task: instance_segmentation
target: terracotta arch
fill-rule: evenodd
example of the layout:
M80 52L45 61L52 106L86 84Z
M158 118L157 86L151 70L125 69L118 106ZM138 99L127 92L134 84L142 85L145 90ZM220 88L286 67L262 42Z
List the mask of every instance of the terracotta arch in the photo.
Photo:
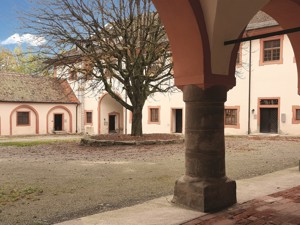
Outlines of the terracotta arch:
M50 113L56 109L62 109L66 111L68 113L69 117L69 129L72 134L72 114L71 112L67 107L63 106L55 106L51 108L48 112L46 118L46 124L47 134L49 134L49 125L48 120L49 122L49 117Z
M180 88L187 85L196 85L201 88L205 89L214 86L222 85L230 89L235 86L236 82L235 78L236 60L239 44L231 46L224 46L224 41L238 38L242 36L249 21L264 4L265 0L255 0L252 7L244 14L242 10L246 10L244 6L245 2L239 1L235 1L235 7L228 6L227 1L210 1L188 0L184 1L176 0L152 0L159 13L169 38L173 55L175 84ZM230 18L229 24L225 29L223 26L226 18ZM232 10L240 7L241 11L236 9L237 13L231 13ZM218 52L222 52L222 58L218 57ZM229 35L224 34L229 33Z
M244 32L244 30L251 18L260 10L262 10L277 20L281 27L284 29L299 27L300 15L300 0L252 0L247 3L244 1L235 1L229 5L227 0L221 1L211 1L189 0L184 1L176 0L152 0L157 9L164 24L170 41L174 60L175 84L180 87L192 84L206 89L212 86L220 85L225 86L229 89L235 86L235 70L236 54L238 50L238 43L233 48L232 46L224 47L223 43L227 40L238 39ZM295 53L296 62L300 62L300 32L288 34ZM300 71L300 63L297 64L298 74L298 78ZM300 95L300 77L298 80L298 89ZM218 51L223 54L224 58L218 57ZM229 26L223 26L227 18ZM218 63L223 66L218 68Z
M202 11L200 4L195 5L196 9L192 8L189 1L172 1L172 5L169 1L153 1L159 12L166 29L171 45L172 54L174 62L175 84L179 87L188 84L196 84L200 86L204 81L204 70L206 69L204 59L205 61L204 54L207 50L205 43L207 43L207 36L203 35L202 28L205 29L204 25L199 17L201 17L201 13L197 13L198 10ZM164 9L171 8L172 13L163 13ZM172 15L178 15L175 17ZM176 28L180 27L180 29Z
M39 115L36 109L29 105L21 105L17 107L10 113L10 135L12 135L12 117L15 112L20 109L23 108L31 110L35 115L36 121L36 134L39 134Z
M275 19L283 29L288 29L292 28L299 27L300 23L300 0L271 0L270 3L265 6L262 10L263 11ZM298 94L300 94L300 32L298 32L294 33L288 34L290 41L294 51L297 66L298 76Z

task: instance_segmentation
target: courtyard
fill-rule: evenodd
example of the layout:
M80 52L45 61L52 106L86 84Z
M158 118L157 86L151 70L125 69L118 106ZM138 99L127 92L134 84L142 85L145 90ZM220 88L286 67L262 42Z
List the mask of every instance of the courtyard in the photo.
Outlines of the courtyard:
M0 225L46 225L92 214L117 209L147 201L155 198L172 194L175 180L184 173L184 144L127 146L93 147L79 146L79 140L69 140L50 143L45 142L36 145L24 144L4 145L0 147ZM264 137L258 136L243 137L226 137L226 169L228 177L236 180L253 177L298 165L300 157L300 138L295 137L273 136Z

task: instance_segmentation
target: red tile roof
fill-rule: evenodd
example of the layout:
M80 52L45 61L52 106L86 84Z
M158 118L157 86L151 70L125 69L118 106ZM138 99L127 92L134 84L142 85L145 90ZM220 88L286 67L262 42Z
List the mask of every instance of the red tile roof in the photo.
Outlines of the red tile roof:
M0 102L18 102L53 103L78 104L79 102L77 98L66 80L49 77L26 75L14 73L6 73L0 72Z

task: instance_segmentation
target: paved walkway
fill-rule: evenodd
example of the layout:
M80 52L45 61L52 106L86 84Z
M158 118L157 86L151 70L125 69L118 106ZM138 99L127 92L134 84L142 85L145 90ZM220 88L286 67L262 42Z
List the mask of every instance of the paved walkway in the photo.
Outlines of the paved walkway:
M226 210L212 214L207 214L180 207L171 203L172 196L168 196L150 201L134 206L97 214L61 223L56 225L180 225L178 224L187 225L225 225L240 224L263 225L263 224L274 225L300 225L300 176L299 167L288 169L257 177L237 181L237 194L238 204Z
M249 201L243 204L239 204L233 207L218 213L210 214L197 218L185 223L182 223L182 225L230 225L238 224L257 225L269 224L278 225L300 225L300 184L299 186L283 191L279 192Z

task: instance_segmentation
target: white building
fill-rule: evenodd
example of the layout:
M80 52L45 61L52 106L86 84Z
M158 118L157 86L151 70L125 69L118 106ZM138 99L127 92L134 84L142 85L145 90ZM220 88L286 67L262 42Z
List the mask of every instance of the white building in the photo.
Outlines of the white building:
M66 80L59 80L49 77L34 76L11 73L0 73L0 135L6 136L11 135L31 135L42 134L65 133L75 133L78 131L77 127L78 125L76 119L79 102Z
M251 48L250 41L241 44L237 61L236 86L228 92L228 99L225 105L224 119L225 121L225 133L229 135L242 135L260 133L275 133L293 135L300 135L300 96L297 95L297 70L293 51L287 35L281 35L268 38L251 41ZM130 133L132 115L130 111L126 110L118 103L107 94L104 93L99 96L83 96L78 98L82 100L82 111L83 117L81 129L84 133L97 134L103 134L113 132ZM184 104L181 92L174 94L156 94L147 100L143 110L143 133L182 133L184 130ZM273 19L260 12L250 23L244 35L251 36L273 32L281 29Z
M261 133L274 133L292 135L300 135L300 97L297 93L297 70L293 50L287 36L282 35L245 42L241 44L237 60L236 85L228 94L224 115L226 135L241 135ZM38 116L47 122L43 123L39 122L39 127L35 124L37 120L31 119L30 129L24 129L20 126L6 125L13 108L18 106L11 106L11 110L2 111L0 118L0 135L30 134L51 133L55 130L54 120L48 119L47 113L65 115L64 120L67 124L59 129L71 133L105 134L110 133L122 133L131 134L132 113L124 108L107 93L94 91L84 95L84 91L90 84L89 80L79 83L74 79L75 73L69 73L68 81L78 99L72 98L72 101L63 102L51 100L40 100L35 103L27 98L28 103L39 105L33 107L43 111ZM143 133L183 133L185 121L185 105L181 91L174 94L156 94L147 100L143 109ZM260 12L249 24L244 36L252 36L281 30L275 20ZM64 110L65 112L56 113L52 107L53 103L61 106L55 110ZM14 99L18 104L22 104L22 99ZM34 112L31 108L27 107L25 111ZM48 105L44 111L39 107ZM126 99L125 95L121 93L122 99ZM30 114L37 117L37 113ZM56 74L62 72L57 70ZM78 105L77 99L81 103ZM7 115L2 114L7 111Z

